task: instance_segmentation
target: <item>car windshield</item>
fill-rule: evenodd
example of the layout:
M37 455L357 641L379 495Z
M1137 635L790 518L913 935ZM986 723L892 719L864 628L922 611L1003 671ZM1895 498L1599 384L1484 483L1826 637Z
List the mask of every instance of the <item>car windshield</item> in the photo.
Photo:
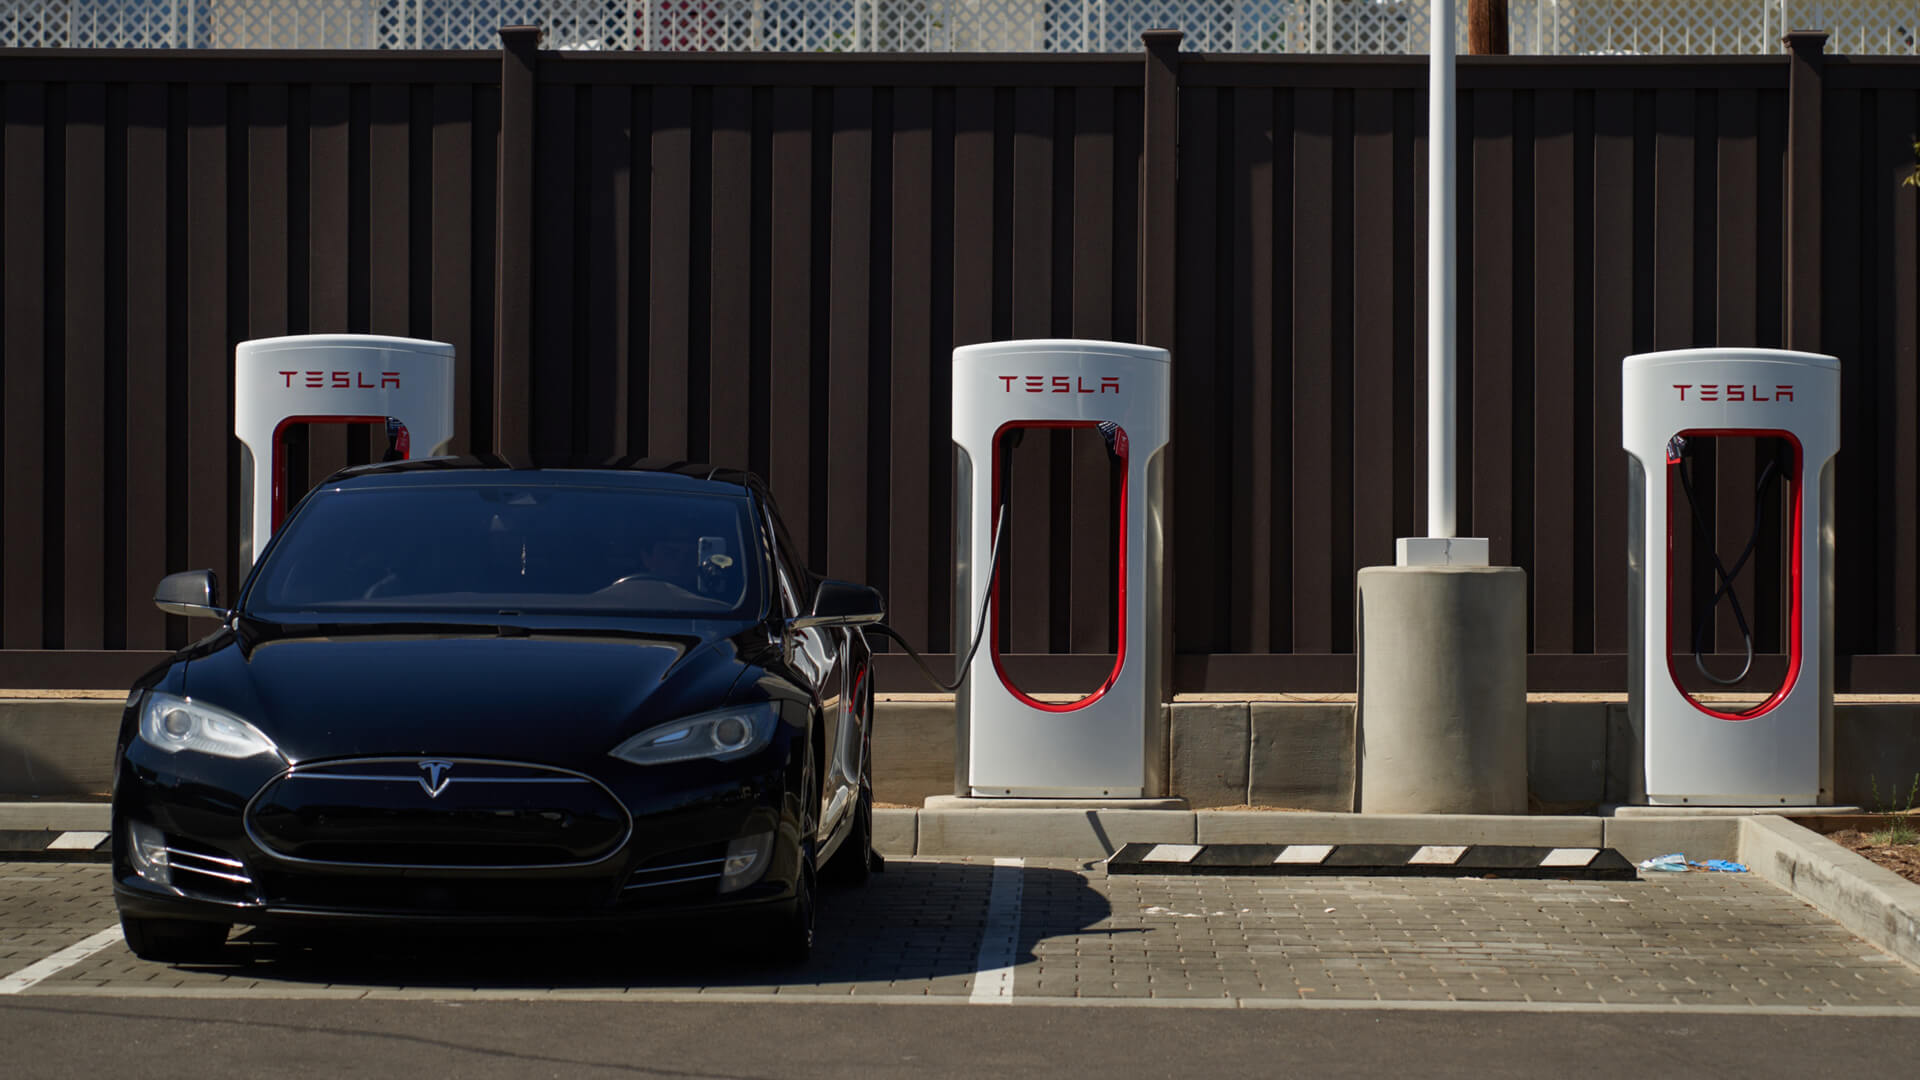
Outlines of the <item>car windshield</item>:
M749 502L743 497L609 487L490 483L350 487L314 494L267 553L245 604L255 616L433 613L639 615L659 617L728 617L757 613L760 582Z

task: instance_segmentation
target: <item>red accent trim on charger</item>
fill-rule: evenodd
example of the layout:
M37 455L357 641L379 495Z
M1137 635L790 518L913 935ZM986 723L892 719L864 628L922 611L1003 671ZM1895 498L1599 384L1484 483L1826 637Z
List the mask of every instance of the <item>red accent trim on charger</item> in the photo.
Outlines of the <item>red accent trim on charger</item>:
M1780 686L1764 701L1748 710L1737 712L1716 709L1700 702L1683 686L1674 665L1673 618L1673 505L1676 464L1667 466L1667 517L1666 606L1667 667L1676 689L1689 704L1706 715L1729 721L1745 721L1760 718L1781 704L1792 692L1802 667L1802 535L1804 452L1798 437L1789 431L1772 429L1690 429L1675 433L1679 437L1741 437L1746 438L1777 437L1786 441L1792 449L1793 463L1790 475L1786 477L1790 496L1789 613L1788 666Z
M1122 466L1117 545L1117 644L1114 665L1103 684L1086 697L1071 702L1049 703L1038 701L1013 684L1003 667L998 613L1001 578L997 567L993 568L989 603L993 610L989 616L990 656L997 676L1004 687L1021 703L1038 710L1057 713L1070 712L1087 706L1100 698L1115 685L1124 665L1127 645L1127 593L1128 477L1129 449L1124 430L1119 428L1115 440L1115 449ZM1022 428L1049 429L1097 428L1103 421L1079 420L1009 421L996 429L992 438L992 500L994 508L993 528L997 528L1002 514L1001 471L1000 467L1001 437L1008 430Z
M277 532L284 518L287 507L286 458L283 438L286 428L295 424L317 424L328 423L349 424L358 423L381 424L384 428L387 416L329 416L301 415L285 417L276 424L272 436L272 445L270 531ZM263 547L266 537L256 537L253 541L256 552Z

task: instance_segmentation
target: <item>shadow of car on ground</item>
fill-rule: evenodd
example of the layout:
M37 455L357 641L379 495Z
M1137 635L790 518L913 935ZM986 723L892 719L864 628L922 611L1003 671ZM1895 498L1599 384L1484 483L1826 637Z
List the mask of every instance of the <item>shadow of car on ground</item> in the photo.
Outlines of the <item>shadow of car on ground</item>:
M958 993L979 966L995 867L990 864L895 861L863 887L823 892L812 959L803 966L780 966L757 952L753 925L745 919L732 923L654 922L627 927L504 931L455 927L343 930L291 934L250 927L231 937L219 960L182 968L272 983L366 987L494 989L655 989L868 986L878 992L897 982L921 984L910 992L930 991L929 980L946 980L945 990ZM1090 932L1110 914L1109 902L1079 872L1023 867L1020 932L1009 964L1031 960L1037 941Z

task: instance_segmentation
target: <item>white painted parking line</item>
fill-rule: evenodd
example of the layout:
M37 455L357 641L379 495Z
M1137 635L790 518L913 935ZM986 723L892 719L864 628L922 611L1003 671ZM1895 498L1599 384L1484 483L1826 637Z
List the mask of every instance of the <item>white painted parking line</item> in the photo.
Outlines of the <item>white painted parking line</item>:
M976 972L970 997L972 1003L1011 1004L1013 995L1013 966L1018 948L1023 892L1024 858L995 858L987 911L976 962Z
M1166 863L1188 863L1202 851L1201 845L1189 844L1158 844L1143 857L1141 862Z
M1288 845L1273 859L1276 865L1317 865L1324 861L1333 850L1333 845L1302 845Z
M1421 847L1408 861L1408 865L1452 865L1458 861L1467 849L1465 846L1442 846L1431 845Z
M88 831L70 831L62 833L51 842L46 849L50 851L73 850L90 851L107 838L108 833Z
M1588 848L1567 848L1553 850L1541 860L1541 867L1585 867L1598 855L1598 849Z
M10 975L0 979L0 995L17 994L100 951L121 941L121 929L116 925L99 932L76 944L67 947Z

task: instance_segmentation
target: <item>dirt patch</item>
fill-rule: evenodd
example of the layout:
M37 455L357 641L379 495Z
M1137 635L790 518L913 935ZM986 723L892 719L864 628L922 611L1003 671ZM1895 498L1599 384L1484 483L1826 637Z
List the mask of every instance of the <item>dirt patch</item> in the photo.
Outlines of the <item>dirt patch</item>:
M1868 834L1856 829L1847 829L1830 834L1828 838L1877 864L1889 869L1920 885L1920 844L1886 845L1873 843Z

